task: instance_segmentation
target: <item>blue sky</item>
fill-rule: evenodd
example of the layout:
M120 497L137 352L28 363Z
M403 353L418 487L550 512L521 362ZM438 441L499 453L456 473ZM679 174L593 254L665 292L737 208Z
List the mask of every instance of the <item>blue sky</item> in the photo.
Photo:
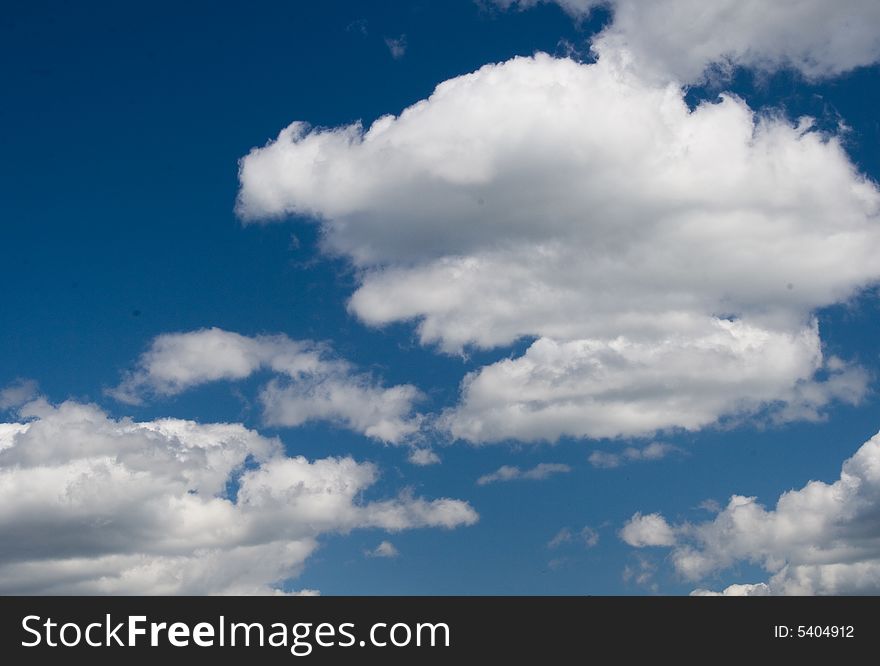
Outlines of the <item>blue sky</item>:
M493 444L468 443L440 428L424 427L417 446L429 446L443 462L422 467L408 462L409 444L381 442L330 418L287 427L268 422L256 396L275 374L264 367L240 380L208 382L178 393L154 388L129 405L108 393L131 373L157 336L216 328L249 336L276 334L324 343L377 386L413 385L424 394L416 409L429 419L458 405L462 378L504 359L519 359L544 330L517 329L516 339L444 353L442 340L420 340L415 320L395 315L379 327L346 305L368 275L388 264L411 267L422 250L365 264L320 244L333 235L309 214L287 215L275 223L245 223L234 207L241 190L239 160L295 120L309 121L320 133L361 120L364 126L426 98L438 84L486 65L540 52L591 62L590 40L612 20L608 7L575 18L550 2L527 8L423 0L415 2L237 3L136 4L13 3L0 24L4 87L2 176L4 209L0 258L4 304L0 312L0 387L32 379L48 404L91 403L112 419L185 419L203 423L237 423L266 437L280 437L286 454L318 459L340 455L374 463L381 474L356 500L364 504L392 497L455 498L480 516L478 522L461 519L453 529L438 528L439 517L397 532L369 523L343 523L316 534L316 547L288 579L259 582L332 594L676 594L767 580L779 570L764 565L767 549L751 551L694 579L674 564L681 547L667 542L635 548L618 534L634 515L659 513L698 548L711 549L681 526L713 521L706 499L724 506L731 495L753 496L770 509L781 494L813 480L837 480L842 463L877 432L880 304L871 262L834 297L803 306L818 318L823 357L838 356L865 374L858 399L830 399L819 408L822 417L777 423L768 415L784 393L737 414L725 409L691 430L664 427L634 436L623 426L620 437L562 431L555 443L521 441L505 435ZM717 104L719 93L731 92L757 113L767 112L789 125L809 114L818 129L839 135L847 159L870 180L880 179L880 126L876 112L880 72L871 61L810 77L792 66L760 67L733 59L734 71L708 80L669 79L686 87L688 105ZM571 470L548 477L478 485L476 480L506 464L529 470L540 463L566 464ZM630 462L610 469L589 463L595 450L618 455L653 442L669 445L663 459ZM329 225L345 192L335 191L327 202L292 193L290 205L313 206ZM19 413L20 403L7 405L7 422L47 419L45 410ZM50 560L58 555L34 527L32 549ZM395 545L397 557L364 556L386 539ZM828 263L828 282L847 272L846 262ZM387 41L405 36L405 51L394 58ZM860 223L877 238L876 210ZM539 238L555 209L530 227ZM594 546L578 535L587 526L599 535ZM547 545L565 528L573 535L553 548Z

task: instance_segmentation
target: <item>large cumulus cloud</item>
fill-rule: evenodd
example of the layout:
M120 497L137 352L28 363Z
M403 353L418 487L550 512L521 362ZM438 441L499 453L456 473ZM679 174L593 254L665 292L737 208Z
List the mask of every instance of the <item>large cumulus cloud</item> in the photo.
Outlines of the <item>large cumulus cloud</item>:
M855 170L837 138L812 130L810 121L755 114L743 100L728 95L690 110L677 83L660 83L609 57L590 65L540 54L493 65L440 84L429 98L371 125L312 130L299 121L241 161L238 210L246 220L266 220L294 214L320 219L326 251L347 256L360 271L360 285L350 300L350 310L368 325L415 321L421 341L448 352L504 346L524 337L536 339L524 355L478 370L464 381L461 404L439 420L452 435L474 441L644 434L663 428L699 428L726 416L775 406L785 418L815 418L834 397L856 402L864 390L865 376L838 359L825 357L813 314L817 308L844 301L880 276L877 186ZM832 379L816 384L815 373L821 371Z

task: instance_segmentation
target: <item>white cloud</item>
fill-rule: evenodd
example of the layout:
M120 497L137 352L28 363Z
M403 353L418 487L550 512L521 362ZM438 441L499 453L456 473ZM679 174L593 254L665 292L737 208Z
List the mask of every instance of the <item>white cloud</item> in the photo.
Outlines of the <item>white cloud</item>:
M533 343L522 357L506 359L469 374L463 381L461 403L437 421L456 438L478 443L515 439L522 441L555 440L565 435L594 437L645 436L674 427L693 431L714 423L721 417L757 413L765 406L778 403L772 420L819 419L823 409L833 398L858 403L866 388L867 378L862 369L846 367L830 371L830 380L819 382L809 380L824 365L816 323L793 334L769 331L740 321L713 320L704 335L695 330L641 342L621 337L606 342L593 339L558 342L544 337Z
M696 507L710 513L717 514L722 510L722 506L716 500L712 499L706 499L699 503L700 504Z
M169 418L140 424L129 419L113 420L95 406L69 402L54 407L39 399L21 408L22 421L0 425L0 583L0 593L98 594L245 594L278 592L278 584L296 576L324 533L344 533L357 528L376 528L393 531L418 527L453 527L475 523L477 515L468 503L451 499L426 500L405 493L396 498L366 502L360 495L378 479L377 467L348 458L309 459L285 456L280 442L235 424L201 424Z
M828 77L876 62L880 57L880 4L872 0L799 0L792 2L768 2L761 0L654 0L494 0L501 6L527 8L543 2L554 2L574 17L582 18L597 6L609 6L613 12L613 22L594 40L594 47L601 57L625 52L640 69L673 76L684 82L697 81L709 65L736 65L765 70L794 67L810 78Z
M647 557L638 556L634 565L626 565L623 570L622 575L624 582L632 582L640 586L648 588L651 592L656 593L659 591L659 587L653 579L657 569L656 564Z
M366 552L367 557L382 558L395 558L399 556L399 550L390 542L386 540L380 543L373 549Z
M571 530L568 528L561 528L547 544L547 548L554 549L564 544L571 542L573 536Z
M857 172L837 139L775 116L756 116L743 101L729 95L689 110L679 86L644 78L609 57L588 65L540 54L487 67L440 84L431 97L371 125L312 130L294 122L267 146L252 151L241 161L238 211L247 221L300 214L320 219L326 251L347 256L359 270L360 285L350 300L349 310L370 326L415 321L421 341L453 354L467 347L503 347L523 338L536 339L525 354L475 371L464 381L461 404L438 422L456 437L476 442L640 435L670 428L698 429L727 416L747 415L774 405L779 418L816 418L831 399L858 400L864 390L865 374L844 364L836 370L824 356L813 311L847 299L880 277L880 227L877 223L880 195L875 185ZM813 375L825 368L835 381L816 382Z
M407 46L407 42L406 35L402 35L397 38L385 38L385 43L392 57L396 60L402 59L406 52Z
M624 462L620 455L603 451L595 451L590 454L588 460L592 466L599 468L610 469L618 467Z
M358 33L362 37L368 36L369 32L369 23L367 19L361 18L353 21L346 26L346 32Z
M31 400L38 394L38 387L36 382L32 380L20 379L8 385L0 391L0 410L6 410L18 407Z
M583 527L580 533L581 540L587 548L595 547L599 541L599 534L595 529L588 527Z
M759 565L772 575L767 584L773 594L877 594L880 590L880 497L880 434L866 443L843 464L839 479L832 483L811 480L803 488L782 493L774 509L767 509L753 497L733 496L725 508L710 521L693 524L687 523L671 526L659 514L650 514L657 525L661 525L666 539L623 538L632 546L664 545L672 548L670 558L677 572L686 579L697 581L744 561ZM646 517L636 514L630 524L642 524Z
M637 513L624 525L619 534L620 538L629 545L638 548L649 546L670 546L676 544L676 537L673 529L660 514L656 513L644 515Z
M532 468L524 470L514 466L504 465L493 472L479 477L477 481L477 485L485 485L497 482L511 481L523 479L528 480L544 480L555 474L566 473L571 472L571 467L565 464L549 463L541 463Z
M564 544L570 543L576 540L580 541L585 548L593 548L599 543L599 533L594 529L588 526L584 526L576 535L570 528L563 528L548 542L547 547L551 549L555 549Z
M602 468L615 468L630 462L656 461L674 453L682 453L681 449L675 446L659 442L653 442L641 447L630 446L623 449L622 453L613 453L605 451L593 451L587 460L595 467Z
M432 450L427 448L413 448L408 458L409 462L418 466L427 466L440 463L441 461L440 457Z
M297 426L312 420L328 420L373 438L392 443L401 443L420 429L421 416L413 414L413 403L421 398L420 392L412 385L384 387L367 374L357 372L350 363L333 356L328 346L308 341L295 341L283 335L249 337L216 328L159 335L139 360L136 369L127 375L119 387L108 392L124 403L137 404L147 395L169 396L212 381L245 379L262 369L281 375L265 385L260 398L268 425Z
M503 9L517 8L520 9L528 9L540 4L554 4L558 5L568 13L577 18L585 17L595 8L603 4L605 0L494 0L494 3Z
M386 388L372 384L371 380L361 377L343 376L338 378L324 377L316 382L295 382L285 383L273 380L265 387L260 396L266 421L269 425L296 426L312 420L337 421L348 428L373 438L392 443L399 443L419 430L420 417L411 415L413 403L420 398L420 392L413 385L404 385Z
M758 583L756 584L734 584L729 586L722 591L718 592L702 589L697 589L691 592L689 596L770 596L771 592L769 586L764 583Z
M189 332L158 335L152 342L148 350L140 357L135 370L127 375L122 383L110 393L120 401L138 405L145 396L154 395L164 396L175 395L205 383L222 380L242 380L263 368L295 378L348 371L345 361L328 360L329 350L324 346L308 341L295 341L283 335L249 337L214 327Z

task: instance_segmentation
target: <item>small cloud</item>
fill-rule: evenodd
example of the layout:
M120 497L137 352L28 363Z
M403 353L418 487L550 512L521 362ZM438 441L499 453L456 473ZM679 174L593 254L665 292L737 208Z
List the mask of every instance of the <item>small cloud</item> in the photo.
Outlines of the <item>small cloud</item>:
M517 467L506 465L502 466L493 472L482 476L477 480L477 485L485 485L497 482L503 482L522 479L529 480L543 480L554 474L563 473L567 473L571 471L571 467L565 464L549 463L541 463L530 469L524 470Z
M407 41L405 33L398 38L385 38L385 43L394 59L399 60L405 55L407 47Z
M522 473L519 468L513 466L503 465L494 472L481 476L477 481L477 485L485 485L496 482L503 481L510 481L516 479L521 478Z
M38 385L34 380L19 379L0 391L0 410L6 410L16 408L21 406L35 398L38 393Z
M390 542L386 540L381 542L375 549L365 551L365 555L368 557L379 558L395 558L399 556L399 552L395 546Z
M566 557L562 557L558 558L554 558L549 561L547 565L548 569L555 571L560 569L569 563L570 559Z
M363 18L350 22L346 27L346 32L355 33L365 37L368 35L368 21Z
M419 466L427 466L440 463L441 461L440 457L432 450L427 448L413 448L408 458L410 463Z
M657 442L653 442L641 449L629 447L624 450L624 455L628 460L639 461L648 461L659 460L673 453L680 453L683 451L677 447L668 444Z
M386 386L371 374L358 371L352 364L336 355L327 344L306 340L294 340L282 334L247 336L214 327L186 332L167 333L157 336L117 387L105 390L106 394L125 404L139 405L147 398L166 398L214 382L241 382L258 373L272 372L273 376L260 390L259 398L264 424L275 427L297 427L309 421L324 420L360 433L370 438L392 444L410 443L420 430L423 417L413 411L422 395L413 385Z
M585 526L579 532L575 533L570 529L566 527L561 529L547 544L547 548L554 549L564 544L570 543L576 540L580 541L585 548L591 548L596 546L599 541L599 532L589 526Z
M557 548L559 546L572 540L572 534L570 528L563 528L548 542L547 547L551 549Z
M703 589L696 589L690 592L689 596L771 596L772 592L770 586L765 583L758 583L754 584L734 584L729 586L720 592Z
M677 541L675 531L659 513L643 514L636 512L619 532L620 538L629 545L636 548L655 546L673 546Z
M615 468L631 462L643 462L660 460L674 453L684 454L683 450L678 447L668 444L657 442L653 442L643 447L626 447L620 454L603 451L594 451L587 460L596 468Z
M583 543L586 548L593 548L599 543L599 533L589 526L585 526L581 531L579 535Z
M720 504L716 500L712 499L706 499L700 503L697 507L698 508L714 514L716 514L720 512L722 508Z
M601 451L594 451L589 456L588 460L593 467L608 469L619 467L622 461L620 455Z
M579 61L585 61L590 55L589 49L582 46L579 46L567 39L562 38L557 42L556 51L557 55Z
M658 592L658 585L652 580L657 567L651 560L645 557L639 556L635 565L626 565L623 570L622 575L623 582L633 582L638 585L649 589L654 592Z

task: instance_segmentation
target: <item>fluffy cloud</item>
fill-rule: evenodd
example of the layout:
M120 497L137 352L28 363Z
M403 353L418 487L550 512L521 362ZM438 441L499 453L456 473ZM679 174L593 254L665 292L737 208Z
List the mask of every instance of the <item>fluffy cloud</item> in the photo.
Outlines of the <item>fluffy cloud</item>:
M643 436L674 427L695 430L715 422L722 415L752 414L770 403L779 402L773 420L820 419L821 409L834 399L857 403L865 391L867 376L862 370L846 366L835 358L824 364L816 323L795 333L773 332L739 321L712 320L705 336L693 331L640 343L620 336L607 342L593 339L559 342L541 337L522 357L500 361L468 375L463 382L461 404L443 415L439 422L455 437L477 443L509 439L524 441L554 440L563 435L598 437ZM831 373L826 381L814 382L810 378L823 367Z
M0 410L6 410L17 407L29 401L38 395L38 387L36 381L20 379L0 390Z
M758 583L756 584L734 584L729 586L722 591L718 592L702 589L698 589L691 592L690 596L770 596L771 592L769 586L764 583Z
M413 403L422 396L413 385L383 387L367 374L357 372L348 362L334 357L326 346L307 341L295 341L283 335L249 337L215 328L190 332L159 335L138 361L137 368L109 393L120 401L137 404L146 395L174 395L204 383L221 380L241 380L263 369L282 376L267 383L260 396L267 425L296 426L312 420L330 420L372 438L399 444L418 431L421 418L413 413Z
M740 593L809 594L877 594L880 590L880 525L877 520L880 510L880 434L866 443L843 464L839 479L832 483L811 481L802 488L783 493L773 509L767 509L753 497L733 496L725 508L713 519L702 523L670 525L658 513L647 516L636 514L620 534L625 541L635 547L652 545L672 547L671 560L678 573L688 580L700 580L743 561L758 564L772 575L766 585L735 587Z
M673 529L661 515L656 513L645 515L637 513L624 525L619 534L620 538L629 545L638 548L649 546L673 546L676 542L676 537Z
M567 473L571 471L571 467L565 464L547 463L541 463L532 468L524 470L514 466L504 465L495 471L491 473L479 477L477 481L477 485L485 485L498 482L518 480L520 479L533 480L544 480L555 474L563 473Z
M640 69L673 76L684 82L699 80L709 65L736 65L766 70L791 67L812 78L833 76L860 66L872 64L880 58L880 5L873 0L839 0L833 3L822 0L798 0L794 2L767 2L762 0L654 0L647 2L642 0L495 0L502 7L518 6L523 9L544 2L554 2L575 17L582 18L598 6L609 6L613 12L613 22L594 40L594 49L603 57L625 53Z
M409 462L418 466L427 466L440 463L441 461L440 457L432 450L427 448L413 448L408 458Z
M539 54L502 63L441 83L430 97L393 116L380 117L366 132L360 125L314 130L295 122L265 147L253 150L241 161L238 211L247 221L300 214L320 219L326 251L347 256L360 271L360 285L350 300L349 310L370 326L413 320L422 342L456 354L466 347L493 348L534 337L526 354L474 371L464 382L461 404L439 421L454 436L475 442L584 436L646 435L667 428L700 428L729 415L749 414L773 404L782 418L816 418L831 399L859 400L865 375L835 359L824 359L813 311L845 300L880 277L880 191L854 168L836 137L813 131L807 118L795 123L773 116L756 116L743 100L730 96L689 109L678 86L645 79L609 58L589 65ZM813 375L825 370L834 380L817 384Z
M283 335L249 337L216 328L209 328L190 332L165 334L156 337L138 362L137 366L111 394L121 401L137 405L145 395L170 396L209 382L221 380L242 380L263 368L295 378L304 376L328 374L334 370L344 371L347 367L341 362L324 360L328 350L314 343L295 341Z
M380 558L395 558L399 556L399 550L389 541L385 540L380 543L373 549L365 552L367 557Z
M315 384L298 382L288 383L270 382L261 394L266 422L272 425L297 426L309 421L318 419L342 422L348 428L385 442L398 443L418 430L419 418L411 416L413 402L421 395L414 386L406 385L385 388L372 385L367 380L344 377L340 379L323 378Z
M627 463L659 460L671 454L682 452L679 448L668 444L657 442L653 442L643 447L628 446L620 453L614 453L602 451L595 451L590 455L588 460L594 467L603 468L615 468Z
M418 527L453 527L475 523L478 516L466 502L450 499L427 500L404 493L397 498L365 502L360 497L378 478L376 467L347 458L327 458L313 461L284 455L280 442L235 424L200 424L170 418L146 423L111 419L97 407L68 401L55 407L39 399L22 407L20 422L0 424L0 587L1 593L200 594L274 593L282 582L296 576L323 534L368 527L394 531Z

